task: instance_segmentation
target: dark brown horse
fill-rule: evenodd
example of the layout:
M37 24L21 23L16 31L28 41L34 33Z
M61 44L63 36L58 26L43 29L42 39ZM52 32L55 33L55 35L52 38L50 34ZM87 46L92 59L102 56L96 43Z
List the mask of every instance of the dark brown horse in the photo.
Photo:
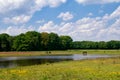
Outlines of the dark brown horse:
M83 54L85 57L87 55L87 51L83 51L82 55Z

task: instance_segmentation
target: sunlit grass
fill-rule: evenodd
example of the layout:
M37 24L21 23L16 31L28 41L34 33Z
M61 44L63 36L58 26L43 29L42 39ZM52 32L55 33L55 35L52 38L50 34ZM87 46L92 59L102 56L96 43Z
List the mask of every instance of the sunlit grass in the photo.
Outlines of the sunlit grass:
M116 55L120 55L120 50L67 50L63 51L50 51L51 53L46 52L48 51L42 51L28 52L30 51L26 52L0 52L0 57L5 56L32 56L45 55L59 55L64 54L62 55L76 54L81 54L85 51L87 51L88 54L103 54Z
M56 63L49 64L37 65L31 66L21 67L6 69L0 69L0 80L120 80L120 59L119 57L117 58L101 59L86 60L78 61L68 61Z

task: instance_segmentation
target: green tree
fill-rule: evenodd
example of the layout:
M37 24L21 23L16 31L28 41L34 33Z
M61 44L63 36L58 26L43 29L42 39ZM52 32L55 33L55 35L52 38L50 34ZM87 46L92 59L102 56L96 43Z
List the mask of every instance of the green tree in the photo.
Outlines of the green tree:
M49 40L48 45L48 50L59 50L60 48L60 40L58 35L54 33L50 33L49 35L49 39L48 42Z
M12 48L13 51L25 51L30 50L26 47L22 45L27 45L28 46L26 41L25 36L24 34L20 34L20 35L14 37Z
M8 34L4 33L2 34L0 34L0 51L9 51L10 49L10 36Z
M98 48L101 49L107 49L107 43L103 41L99 41L101 42L98 42Z
M81 49L81 42L79 41L74 41L76 42L72 42L72 49Z
M71 47L72 41L73 41L71 37L69 36L60 36L61 49L70 49Z
M63 49L61 50L72 49L120 49L120 41L111 40L111 41L106 42L102 41L98 42L88 41L75 41L73 42L72 38L69 36L58 36L58 34L54 33L47 33L45 32L41 33L34 31L29 31L24 34L23 33L19 35L15 36L8 36L10 35L3 33L4 34L0 34L0 51L11 51L9 50L18 51L32 51L49 50L59 50Z
M41 46L42 50L48 50L49 38L49 34L45 32L44 32L42 33L41 34L41 44L42 48Z
M108 49L120 49L120 41L110 40L112 41L108 41L107 44Z
M73 49L97 49L98 47L98 43L97 42L87 41L76 41L72 43L73 47Z
M25 35L25 39L27 43L26 47L28 44L29 50L33 51L37 51L41 50L41 34L35 31L28 31Z

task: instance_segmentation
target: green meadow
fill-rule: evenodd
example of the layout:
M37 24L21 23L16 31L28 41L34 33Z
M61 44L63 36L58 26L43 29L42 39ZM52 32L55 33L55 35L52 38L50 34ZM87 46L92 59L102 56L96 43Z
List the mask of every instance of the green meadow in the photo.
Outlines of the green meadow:
M40 65L28 66L12 68L2 69L0 69L0 80L120 80L120 57L116 58L102 59L85 60L79 61L66 61L57 63L47 64Z
M24 52L0 52L0 57L9 56L33 56L46 55L64 55L77 54L81 54L85 51L87 51L88 54L102 54L115 55L120 55L120 50L66 50L62 51L49 51L50 52L52 53L48 53L48 51L33 51L34 52L30 51L26 52L28 51Z
M88 54L101 54L114 55L118 55L118 57L110 58L91 59L89 61L89 59L77 61L66 61L54 63L49 63L38 65L27 66L23 66L12 68L1 68L0 71L0 80L120 80L120 50L68 50L66 51L51 51L51 53L47 53L46 51L36 52L0 52L0 56L2 57L5 56L26 56L43 55L50 55L71 54L81 54L85 51L87 51Z

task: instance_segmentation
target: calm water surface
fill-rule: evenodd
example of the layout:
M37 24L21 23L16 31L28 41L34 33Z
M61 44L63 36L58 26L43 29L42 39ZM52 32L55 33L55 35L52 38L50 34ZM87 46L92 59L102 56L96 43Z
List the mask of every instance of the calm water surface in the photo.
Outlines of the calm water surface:
M44 63L48 64L56 62L64 61L77 60L89 59L102 58L107 58L112 56L104 55L85 55L75 54L73 55L59 55L55 56L57 55L45 56L34 56L20 57L1 57L0 60L0 68L11 68L19 66L24 66L33 65L44 64Z

